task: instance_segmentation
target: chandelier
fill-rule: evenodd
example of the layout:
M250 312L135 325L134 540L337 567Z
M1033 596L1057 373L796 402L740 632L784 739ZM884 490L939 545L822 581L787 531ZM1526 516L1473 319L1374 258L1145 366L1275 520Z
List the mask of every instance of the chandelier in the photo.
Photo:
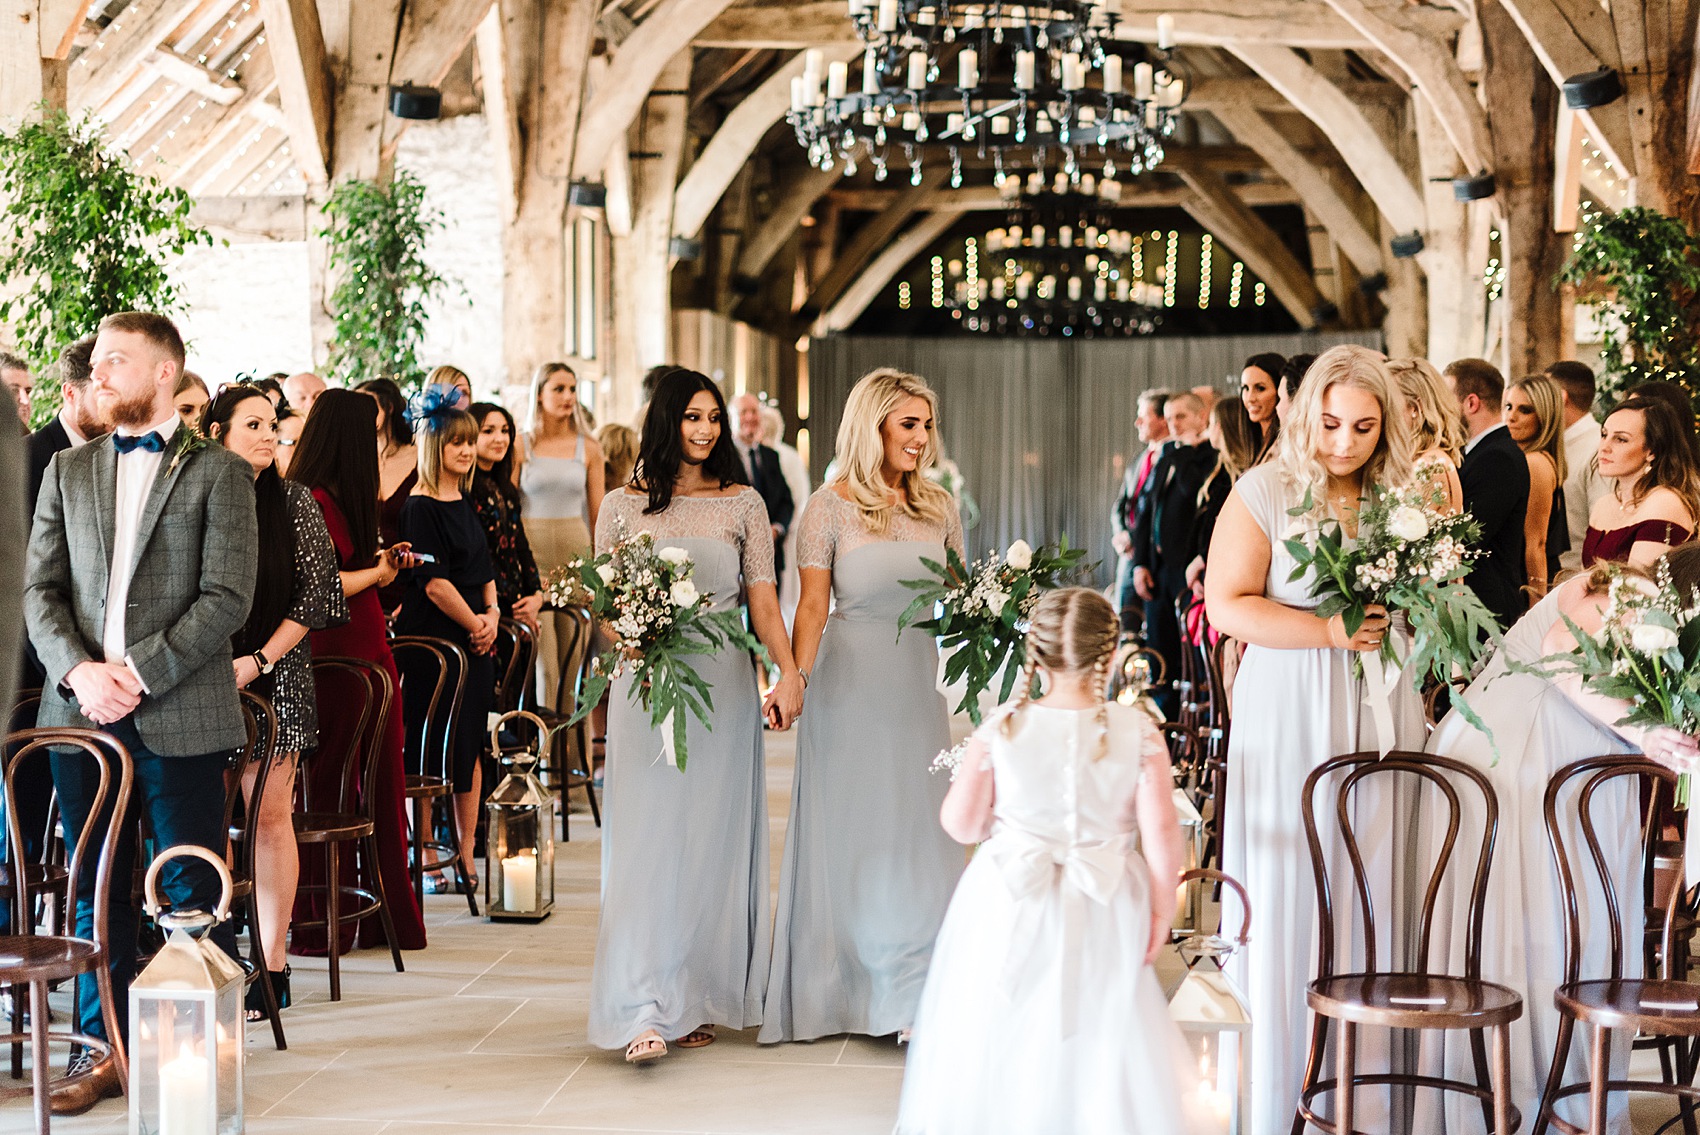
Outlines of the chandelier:
M953 188L962 185L964 150L994 161L998 186L1027 169L1047 176L1053 150L1061 173L1075 184L1096 165L1098 193L1113 198L1123 173L1134 177L1160 163L1186 93L1186 82L1169 65L1173 18L1160 16L1158 59L1129 62L1111 49L1117 16L1105 0L1060 0L1036 4L939 0L849 0L849 14L863 44L858 89L851 91L851 63L825 60L819 51L806 51L804 73L792 79L789 121L811 163L824 171L841 162L846 176L854 174L864 154L881 182L898 159L906 165L911 185L921 185L925 145L944 146L948 150Z

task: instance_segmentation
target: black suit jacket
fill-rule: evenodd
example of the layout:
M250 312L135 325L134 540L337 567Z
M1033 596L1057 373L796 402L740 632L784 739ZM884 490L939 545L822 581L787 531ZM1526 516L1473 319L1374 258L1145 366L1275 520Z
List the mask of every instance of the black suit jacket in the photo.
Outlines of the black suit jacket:
M1206 442L1191 446L1176 444L1168 445L1140 491L1134 519L1132 560L1135 566L1147 568L1169 591L1177 593L1184 583L1185 569L1190 558L1192 533L1198 513L1198 495L1216 463L1217 452Z
M1478 548L1484 553L1465 580L1501 624L1507 628L1526 610L1527 600L1523 587L1527 585L1524 528L1530 492L1530 481L1526 456L1507 430L1498 426L1485 435L1465 456L1460 471L1464 505L1482 527Z
M56 415L49 423L33 433L27 438L28 498L29 515L33 517L34 508L47 466L54 454L72 447L72 441L60 418Z
M784 571L783 542L795 515L795 503L780 466L776 449L763 445L755 448L754 472L752 484L762 498L771 524L779 527L781 531L775 542L775 573ZM744 447L740 444L740 461Z

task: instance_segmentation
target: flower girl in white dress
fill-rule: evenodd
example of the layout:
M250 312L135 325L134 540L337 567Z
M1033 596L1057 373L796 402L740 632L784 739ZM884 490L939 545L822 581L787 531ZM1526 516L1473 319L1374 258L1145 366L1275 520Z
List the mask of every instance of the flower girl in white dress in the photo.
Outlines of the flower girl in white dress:
M978 730L965 750L940 818L952 838L981 846L958 884L936 945L912 1038L897 1128L898 1135L1031 1135L1039 1131L1075 1135L1180 1135L1201 1129L1183 1116L1187 1050L1149 964L1170 937L1182 851L1167 749L1150 719L1140 709L1103 701L1104 678L1119 635L1116 612L1100 594L1073 587L1046 594L1031 617L1023 692ZM1034 675L1043 679L1044 696L1028 699Z

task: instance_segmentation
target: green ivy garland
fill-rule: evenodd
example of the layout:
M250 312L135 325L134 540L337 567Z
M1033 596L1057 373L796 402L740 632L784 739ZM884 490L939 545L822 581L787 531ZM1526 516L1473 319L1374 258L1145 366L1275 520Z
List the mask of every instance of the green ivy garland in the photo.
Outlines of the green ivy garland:
M1700 407L1700 239L1683 221L1646 208L1634 207L1598 219L1579 235L1559 279L1577 285L1578 299L1597 303L1603 327L1601 393L1605 405L1639 382L1654 379L1676 382L1687 389Z
M123 154L109 147L100 123L88 114L75 118L41 104L38 117L0 133L0 211L0 284L9 294L0 303L0 320L9 323L18 348L39 371L34 397L34 420L41 425L59 409L59 383L51 363L63 347L94 331L101 317L120 310L146 310L170 314L182 309L183 297L167 271L171 260L191 246L213 244L209 233L190 221L190 195L139 171Z
M446 282L424 259L428 235L444 227L442 212L424 206L425 186L412 172L398 171L387 185L361 180L347 180L338 185L322 210L330 222L320 233L328 242L328 261L340 279L329 301L335 328L329 363L335 377L348 386L379 377L393 378L407 391L417 387L425 375L419 356L427 319L426 305Z

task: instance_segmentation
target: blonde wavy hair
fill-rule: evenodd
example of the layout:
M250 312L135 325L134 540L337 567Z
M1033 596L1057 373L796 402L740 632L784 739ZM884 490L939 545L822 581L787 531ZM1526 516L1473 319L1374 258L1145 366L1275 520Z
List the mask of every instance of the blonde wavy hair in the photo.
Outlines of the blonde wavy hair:
M901 504L892 500L890 490L881 475L885 449L881 428L887 417L905 400L916 397L926 400L929 414L936 419L938 408L936 393L920 377L890 368L879 368L862 377L848 395L837 435L835 483L843 483L868 532L882 534L888 529L892 513L899 511L913 519L943 525L956 507L954 496L925 475L939 460L940 444L936 430L930 429L915 470L903 474L902 485L907 499Z
M1104 692L1119 638L1120 626L1116 610L1103 595L1089 588L1072 587L1049 591L1041 598L1032 615L1025 641L1026 659L1016 694L1000 727L1006 739L1015 736L1021 716L1030 701L1037 672L1042 669L1050 673L1089 674L1092 680L1091 688ZM1101 702L1096 712L1100 739L1091 759L1100 760L1108 750L1109 727L1107 701Z
M1554 379L1545 375L1531 375L1507 384L1506 395L1508 400L1512 391L1520 389L1526 394L1535 411L1538 424L1536 435L1527 443L1519 443L1526 453L1544 453L1554 462L1558 484L1562 485L1569 475L1564 444L1565 425L1563 411L1564 402L1562 388Z
M1307 372L1278 440L1277 464L1283 483L1301 499L1308 490L1317 516L1327 510L1327 472L1316 454L1321 432L1322 405L1328 391L1339 384L1365 391L1377 400L1383 418L1374 450L1363 466L1365 490L1374 485L1400 489L1412 481L1414 454L1404 397L1383 354L1358 345L1338 345L1320 354Z
M1463 426L1457 410L1457 399L1446 386L1443 377L1429 360L1422 358L1397 358L1388 360L1387 365L1397 382L1407 407L1417 410L1417 421L1413 427L1412 450L1415 457L1437 448L1445 454L1455 466L1461 464L1465 440Z
M525 429L527 441L535 439L541 422L540 398L542 390L550 378L556 373L565 372L573 381L575 393L575 411L568 417L573 433L590 433L591 429L586 428L579 413L576 400L578 376L575 370L565 362L554 361L541 364L535 370L532 377L529 410Z

